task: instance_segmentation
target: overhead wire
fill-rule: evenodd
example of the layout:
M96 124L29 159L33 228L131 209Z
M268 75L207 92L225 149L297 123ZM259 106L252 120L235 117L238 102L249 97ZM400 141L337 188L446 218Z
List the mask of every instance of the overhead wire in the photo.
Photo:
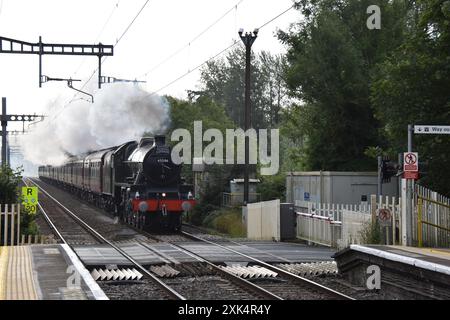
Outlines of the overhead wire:
M142 7L140 9L132 20L125 29L123 33L121 35L116 41L116 42L113 46L114 49L122 39L139 16L143 10L147 5L150 1L151 0L146 0ZM92 78L98 70L99 69L98 66L88 79L83 85L80 90L82 90ZM109 57L107 56L101 60L100 65Z
M111 11L101 29L98 33L94 41L95 44L104 32L112 17L115 12L119 7L120 0L118 0L114 5ZM79 94L75 92L71 99L67 103L63 105L58 113L54 116L53 116L52 120L56 119L57 115L59 115L65 107L73 102L80 100L85 100L84 98L80 98L76 99L76 96ZM84 56L82 61L81 62L78 66L76 70L72 75L71 78L76 76L76 75L82 66L85 62L87 58L88 57ZM61 92L55 100L57 102L61 96Z
M223 49L208 59L204 61L198 65L194 68L189 70L185 73L179 76L173 80L156 90L148 94L147 96L152 96L163 90L182 79L193 72L202 67L202 66L215 59L235 46L239 41L235 39L233 39L234 42L230 45L224 49ZM264 23L259 27L256 29L260 30L289 11L295 7L296 3L294 3L294 4L274 17Z
M139 16L150 1L151 0L146 0L132 20L124 30L113 46L114 49L129 30ZM75 97L79 94L75 93L71 100L62 107L59 111L50 121L52 121L56 119L63 111L69 105L73 102L81 99L75 99ZM80 89L82 91L85 87L93 77L98 71L99 68L97 67L88 79L84 83ZM105 57L105 58L100 61L100 66L105 61L108 56Z
M239 0L233 7L228 10L212 23L209 25L198 34L195 36L188 42L184 45L178 49L176 50L167 57L158 63L153 67L141 75L139 77L145 76L143 77L145 77L150 73L156 70L174 57L181 53L184 49L189 48L190 48L191 44L197 40L208 31L212 28L224 18L231 12L237 8L244 0Z

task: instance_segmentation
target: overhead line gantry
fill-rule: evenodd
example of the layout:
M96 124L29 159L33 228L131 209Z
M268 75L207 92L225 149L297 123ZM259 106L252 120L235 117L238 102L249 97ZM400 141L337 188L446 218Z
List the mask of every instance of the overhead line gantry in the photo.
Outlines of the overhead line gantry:
M102 84L101 67L101 63L103 56L113 56L113 45L105 45L101 43L97 44L65 44L43 43L41 35L39 38L39 42L34 43L8 38L0 36L0 53L25 54L35 54L39 55L39 87L42 87L42 83L44 82L42 72L42 55L64 55L87 56L98 56L98 87L100 90Z

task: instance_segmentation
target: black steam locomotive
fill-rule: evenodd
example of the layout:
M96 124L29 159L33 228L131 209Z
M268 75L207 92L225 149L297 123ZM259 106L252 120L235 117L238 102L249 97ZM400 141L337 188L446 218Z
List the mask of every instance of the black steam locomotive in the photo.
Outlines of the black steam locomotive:
M189 210L196 204L193 195L192 185L185 184L181 176L181 166L173 163L171 157L171 149L165 142L165 136L156 136L152 138L142 138L140 142L131 141L118 146L93 152L84 157L71 158L68 162L60 166L39 166L39 175L40 179L62 186L70 191L108 211L113 212L124 221L139 228L155 230L181 230L181 212Z

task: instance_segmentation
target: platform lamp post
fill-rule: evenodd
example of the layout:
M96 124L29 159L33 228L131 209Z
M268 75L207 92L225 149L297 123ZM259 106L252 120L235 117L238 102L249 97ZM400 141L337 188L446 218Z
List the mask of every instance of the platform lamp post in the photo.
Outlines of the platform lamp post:
M244 125L244 130L247 131L251 126L251 103L250 99L251 81L251 74L250 70L251 64L251 48L257 36L259 30L257 28L252 32L246 32L244 36L242 27L238 33L246 48L246 56L245 79L245 102ZM247 205L249 201L249 138L247 134L245 137L245 156L244 179L244 205Z

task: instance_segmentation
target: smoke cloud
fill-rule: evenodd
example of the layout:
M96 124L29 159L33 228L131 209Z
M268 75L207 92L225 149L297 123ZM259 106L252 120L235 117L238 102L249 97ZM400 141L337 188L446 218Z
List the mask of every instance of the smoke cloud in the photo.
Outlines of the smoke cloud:
M91 151L119 145L125 142L133 140L139 140L145 132L156 134L165 132L169 123L169 107L166 99L156 95L150 95L145 91L135 85L123 83L117 83L106 86L94 96L94 103L82 100L75 101L68 105L55 117L55 111L48 108L48 118L34 126L30 133L22 137L20 142L25 159L37 165L47 164L52 165L61 165L71 155L79 155Z

